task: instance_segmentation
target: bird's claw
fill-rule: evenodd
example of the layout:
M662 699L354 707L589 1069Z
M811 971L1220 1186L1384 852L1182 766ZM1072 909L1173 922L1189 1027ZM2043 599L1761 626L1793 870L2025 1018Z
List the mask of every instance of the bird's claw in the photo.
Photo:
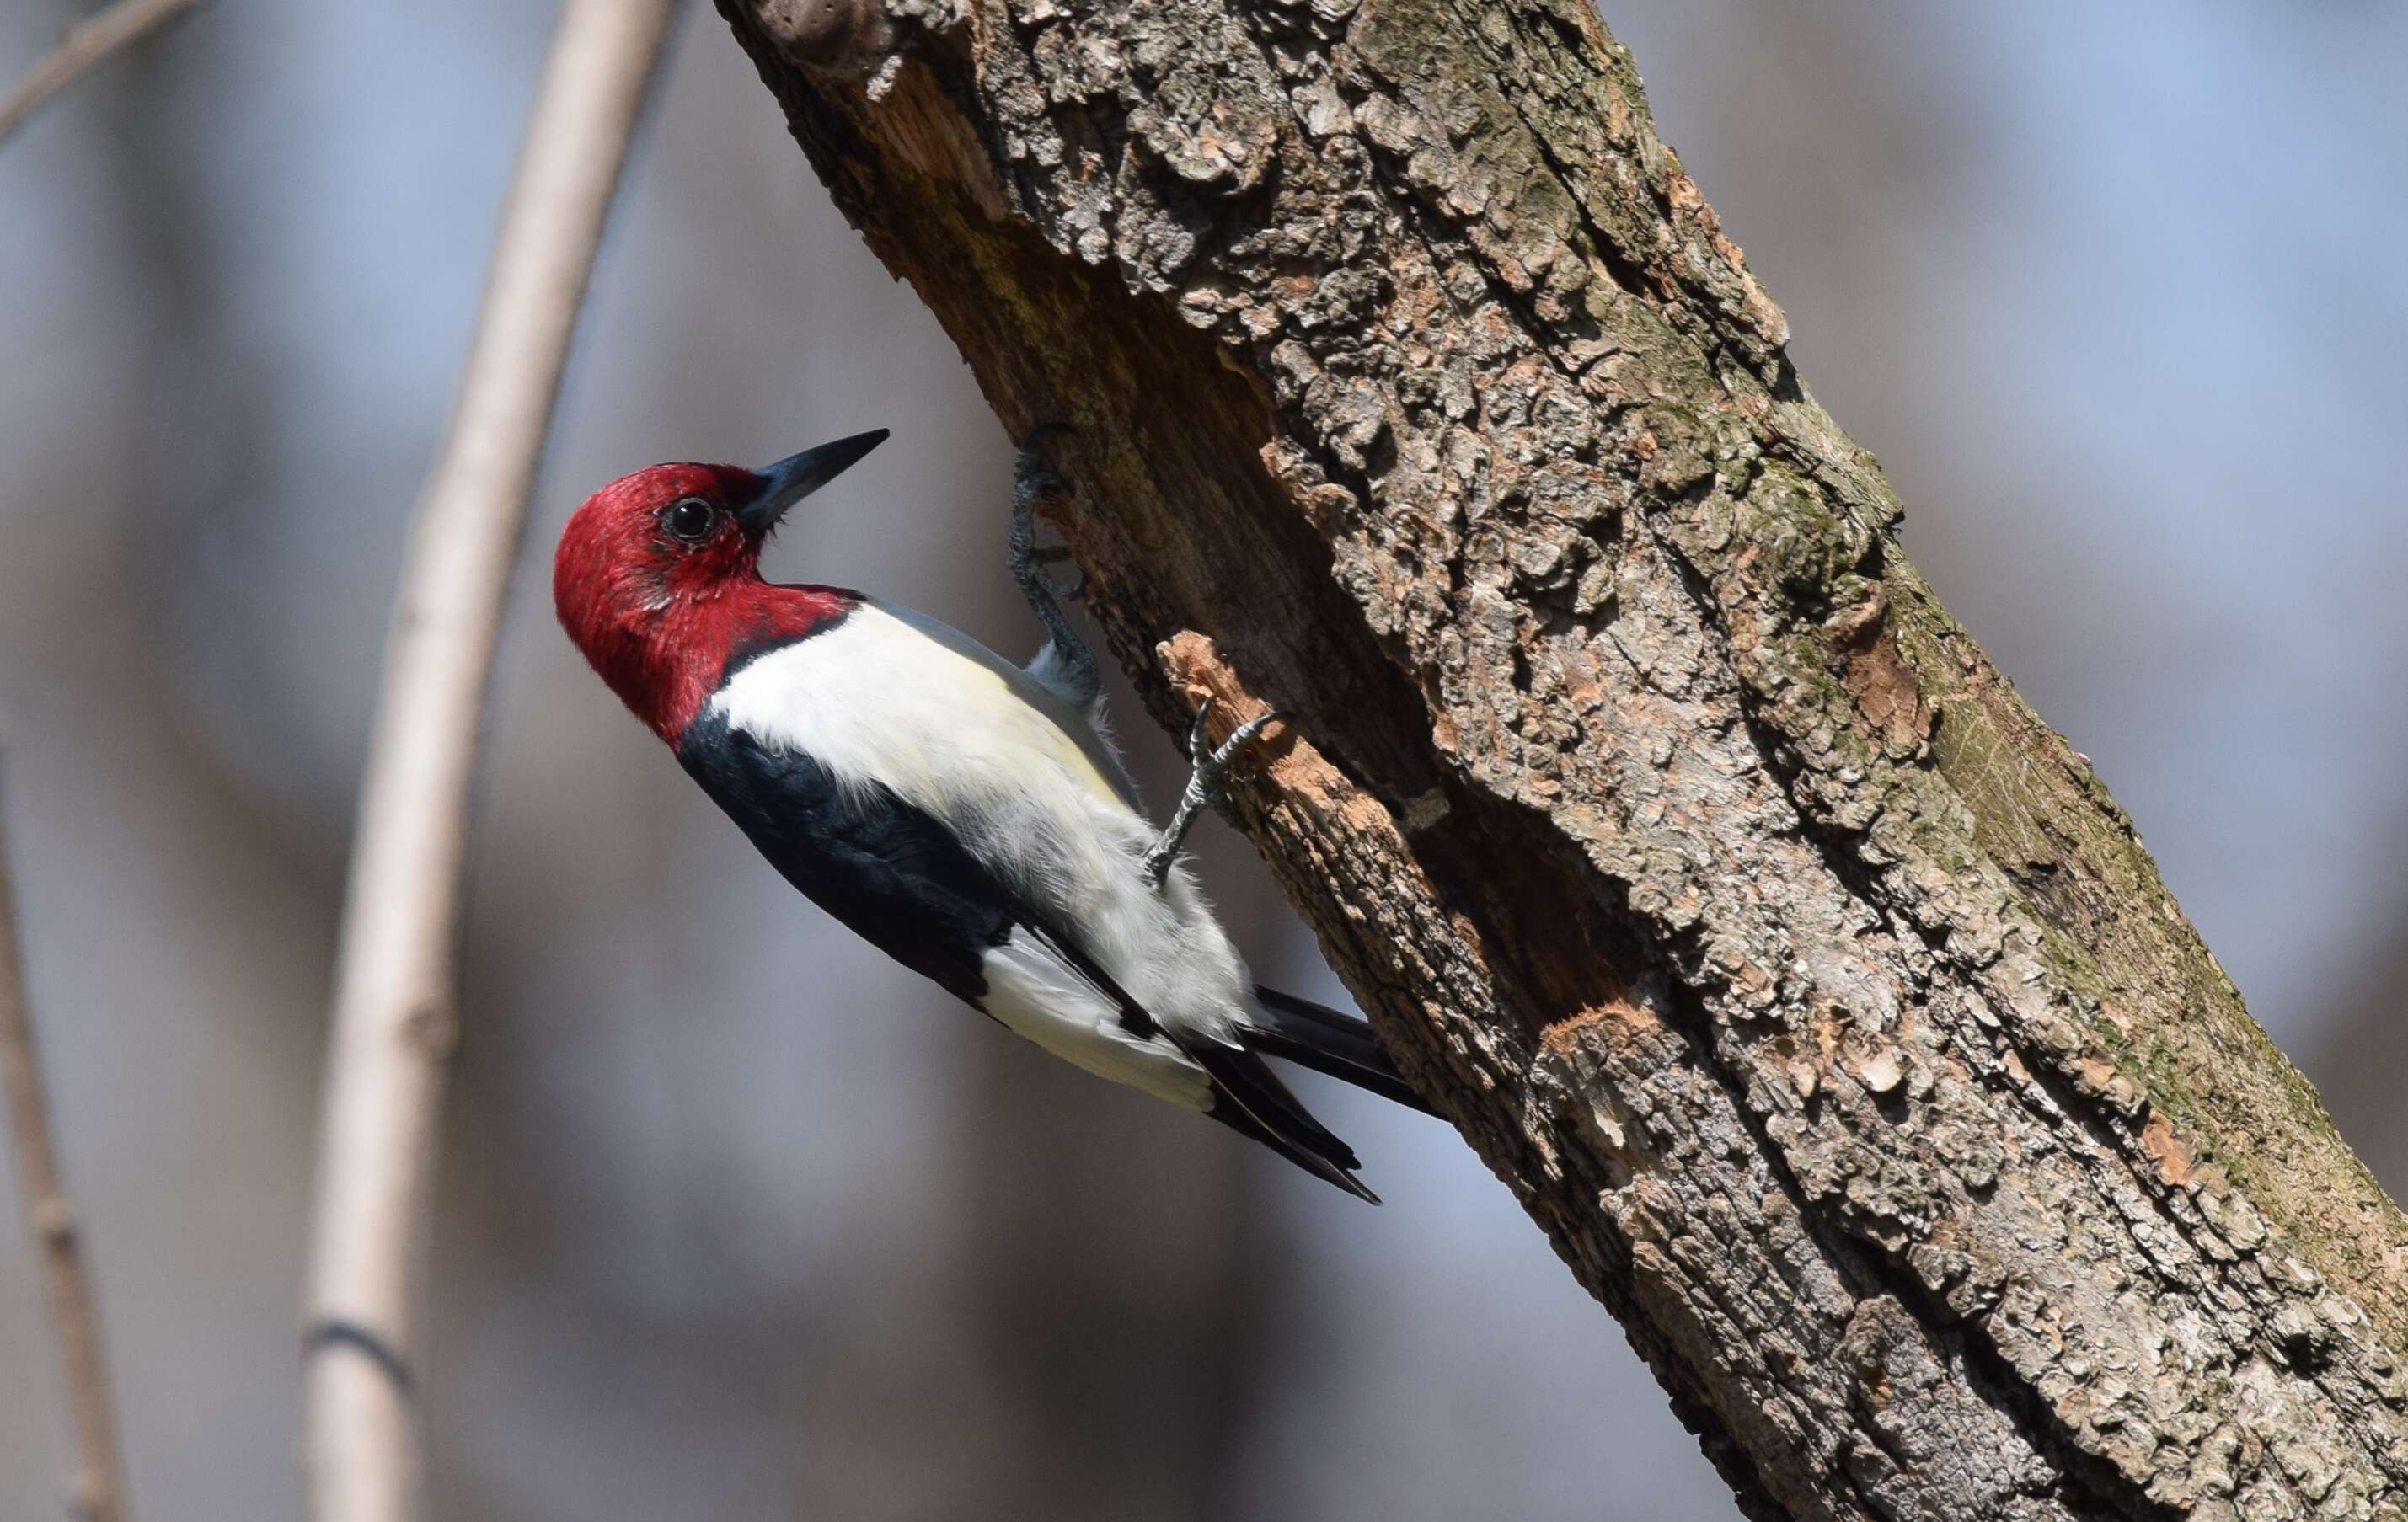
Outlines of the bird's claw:
M1269 725L1281 717L1276 711L1267 711L1239 724L1229 737L1207 755L1191 758L1204 777L1208 803L1221 818L1234 829L1243 828L1222 784L1237 754L1253 741Z
M1193 768L1199 773L1208 765L1213 752L1209 743L1208 719L1215 700L1209 692L1202 699L1191 717L1191 723L1186 741L1186 750Z
M1075 603L1082 600L1087 587L1083 571L1074 566L1075 578L1066 588L1039 569L1068 562L1071 557L1068 546L1036 546L1033 509L1036 499L1051 491L1071 491L1075 485L1068 477L1051 471L1022 471L1015 475L1014 519L1011 568L1013 576L1033 591L1040 587L1058 600Z
M1043 564L1066 552L1039 549L1035 543L1035 510L1039 501L1053 494L1068 495L1075 492L1076 484L1070 477L1044 465L1039 448L1046 436L1071 432L1065 424L1040 424L1023 439L1015 455L1012 497L1011 568L1015 577L1022 577L1028 564Z
M1051 438L1072 435L1076 430L1056 421L1037 424L1024 435L1016 447L1014 465L1015 501L1030 501L1048 491L1070 491L1075 484L1068 476L1046 467L1043 462L1043 445Z
M1067 475L1045 466L1041 447L1051 438L1073 435L1076 431L1066 423L1041 422L1030 429L1017 444L1014 463L1014 507L1020 513L1032 509L1037 500L1050 492L1074 492L1076 483Z
M1216 788L1240 750L1280 717L1276 711L1268 710L1239 724L1228 738L1216 747L1210 742L1207 723L1215 700L1208 694L1201 702L1191 722L1187 747L1194 775L1203 778L1207 789Z
M1078 602L1082 600L1086 590L1086 577L1083 569L1072 564L1074 578L1068 586L1065 587L1048 577L1048 581L1057 597L1065 601ZM1051 567L1071 562L1071 551L1066 544L1038 548L1029 558L1039 566Z
M1208 724L1214 700L1207 694L1195 713L1186 740L1192 773L1171 821L1146 854L1143 866L1152 884L1159 890L1199 811L1208 804L1234 827L1238 825L1222 785L1237 754L1282 715L1271 709L1240 723L1218 747L1210 742Z
M1212 751L1211 759L1216 775L1225 775L1235 755L1282 716L1275 711L1268 710L1240 723L1227 739Z
M1015 472L1015 492L1025 494L1033 500L1052 492L1068 493L1074 490L1075 483L1068 475L1047 469L1027 469Z

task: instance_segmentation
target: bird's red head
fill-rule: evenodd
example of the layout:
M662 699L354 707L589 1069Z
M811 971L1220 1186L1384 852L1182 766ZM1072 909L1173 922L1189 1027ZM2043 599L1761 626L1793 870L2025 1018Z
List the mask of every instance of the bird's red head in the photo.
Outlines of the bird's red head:
M556 549L553 576L554 609L567 635L615 693L672 747L717 687L731 660L749 650L786 643L854 605L856 596L834 588L773 586L761 580L756 564L764 543L786 510L869 451L887 435L882 430L818 447L759 472L731 466L687 463L657 464L621 477L591 495L570 518Z

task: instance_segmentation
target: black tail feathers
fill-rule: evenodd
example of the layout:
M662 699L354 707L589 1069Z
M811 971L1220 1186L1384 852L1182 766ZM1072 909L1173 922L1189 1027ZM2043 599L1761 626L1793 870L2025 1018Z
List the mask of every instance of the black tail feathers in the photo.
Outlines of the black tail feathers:
M1404 1082L1362 1019L1259 984L1254 990L1264 1018L1247 1031L1246 1044L1250 1049L1294 1062L1431 1116L1438 1113Z
M1255 1052L1204 1040L1182 1044L1211 1077L1214 1096L1207 1115L1268 1145L1299 1166L1373 1205L1381 1199L1355 1175L1361 1163L1349 1145L1320 1124Z

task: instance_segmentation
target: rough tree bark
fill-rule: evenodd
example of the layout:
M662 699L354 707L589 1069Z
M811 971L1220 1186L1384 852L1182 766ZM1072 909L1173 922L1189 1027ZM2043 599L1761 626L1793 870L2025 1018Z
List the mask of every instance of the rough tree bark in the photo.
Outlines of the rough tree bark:
M1268 704L1289 716L1241 786L1249 829L1385 1039L1627 1330L1751 1515L1803 1518L2395 1515L2408 1474L2408 1227L2246 1011L2088 765L2025 707L1898 551L1899 505L1874 462L1815 405L1784 356L1785 324L1653 127L1632 62L1580 0L720 0L838 205L951 331L1008 427L1068 419L1086 494L1064 518L1108 639L1166 726L1210 690L1222 726ZM1624 1456L1600 1433L1600 1486Z

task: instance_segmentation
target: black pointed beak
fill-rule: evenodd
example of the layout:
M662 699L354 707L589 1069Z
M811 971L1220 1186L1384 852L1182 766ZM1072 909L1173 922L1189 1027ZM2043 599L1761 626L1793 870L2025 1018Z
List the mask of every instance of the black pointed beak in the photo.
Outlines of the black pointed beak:
M736 506L735 515L747 533L761 535L776 525L788 509L853 465L888 437L888 430L879 429L840 439L795 454L757 473L766 484L752 499Z

